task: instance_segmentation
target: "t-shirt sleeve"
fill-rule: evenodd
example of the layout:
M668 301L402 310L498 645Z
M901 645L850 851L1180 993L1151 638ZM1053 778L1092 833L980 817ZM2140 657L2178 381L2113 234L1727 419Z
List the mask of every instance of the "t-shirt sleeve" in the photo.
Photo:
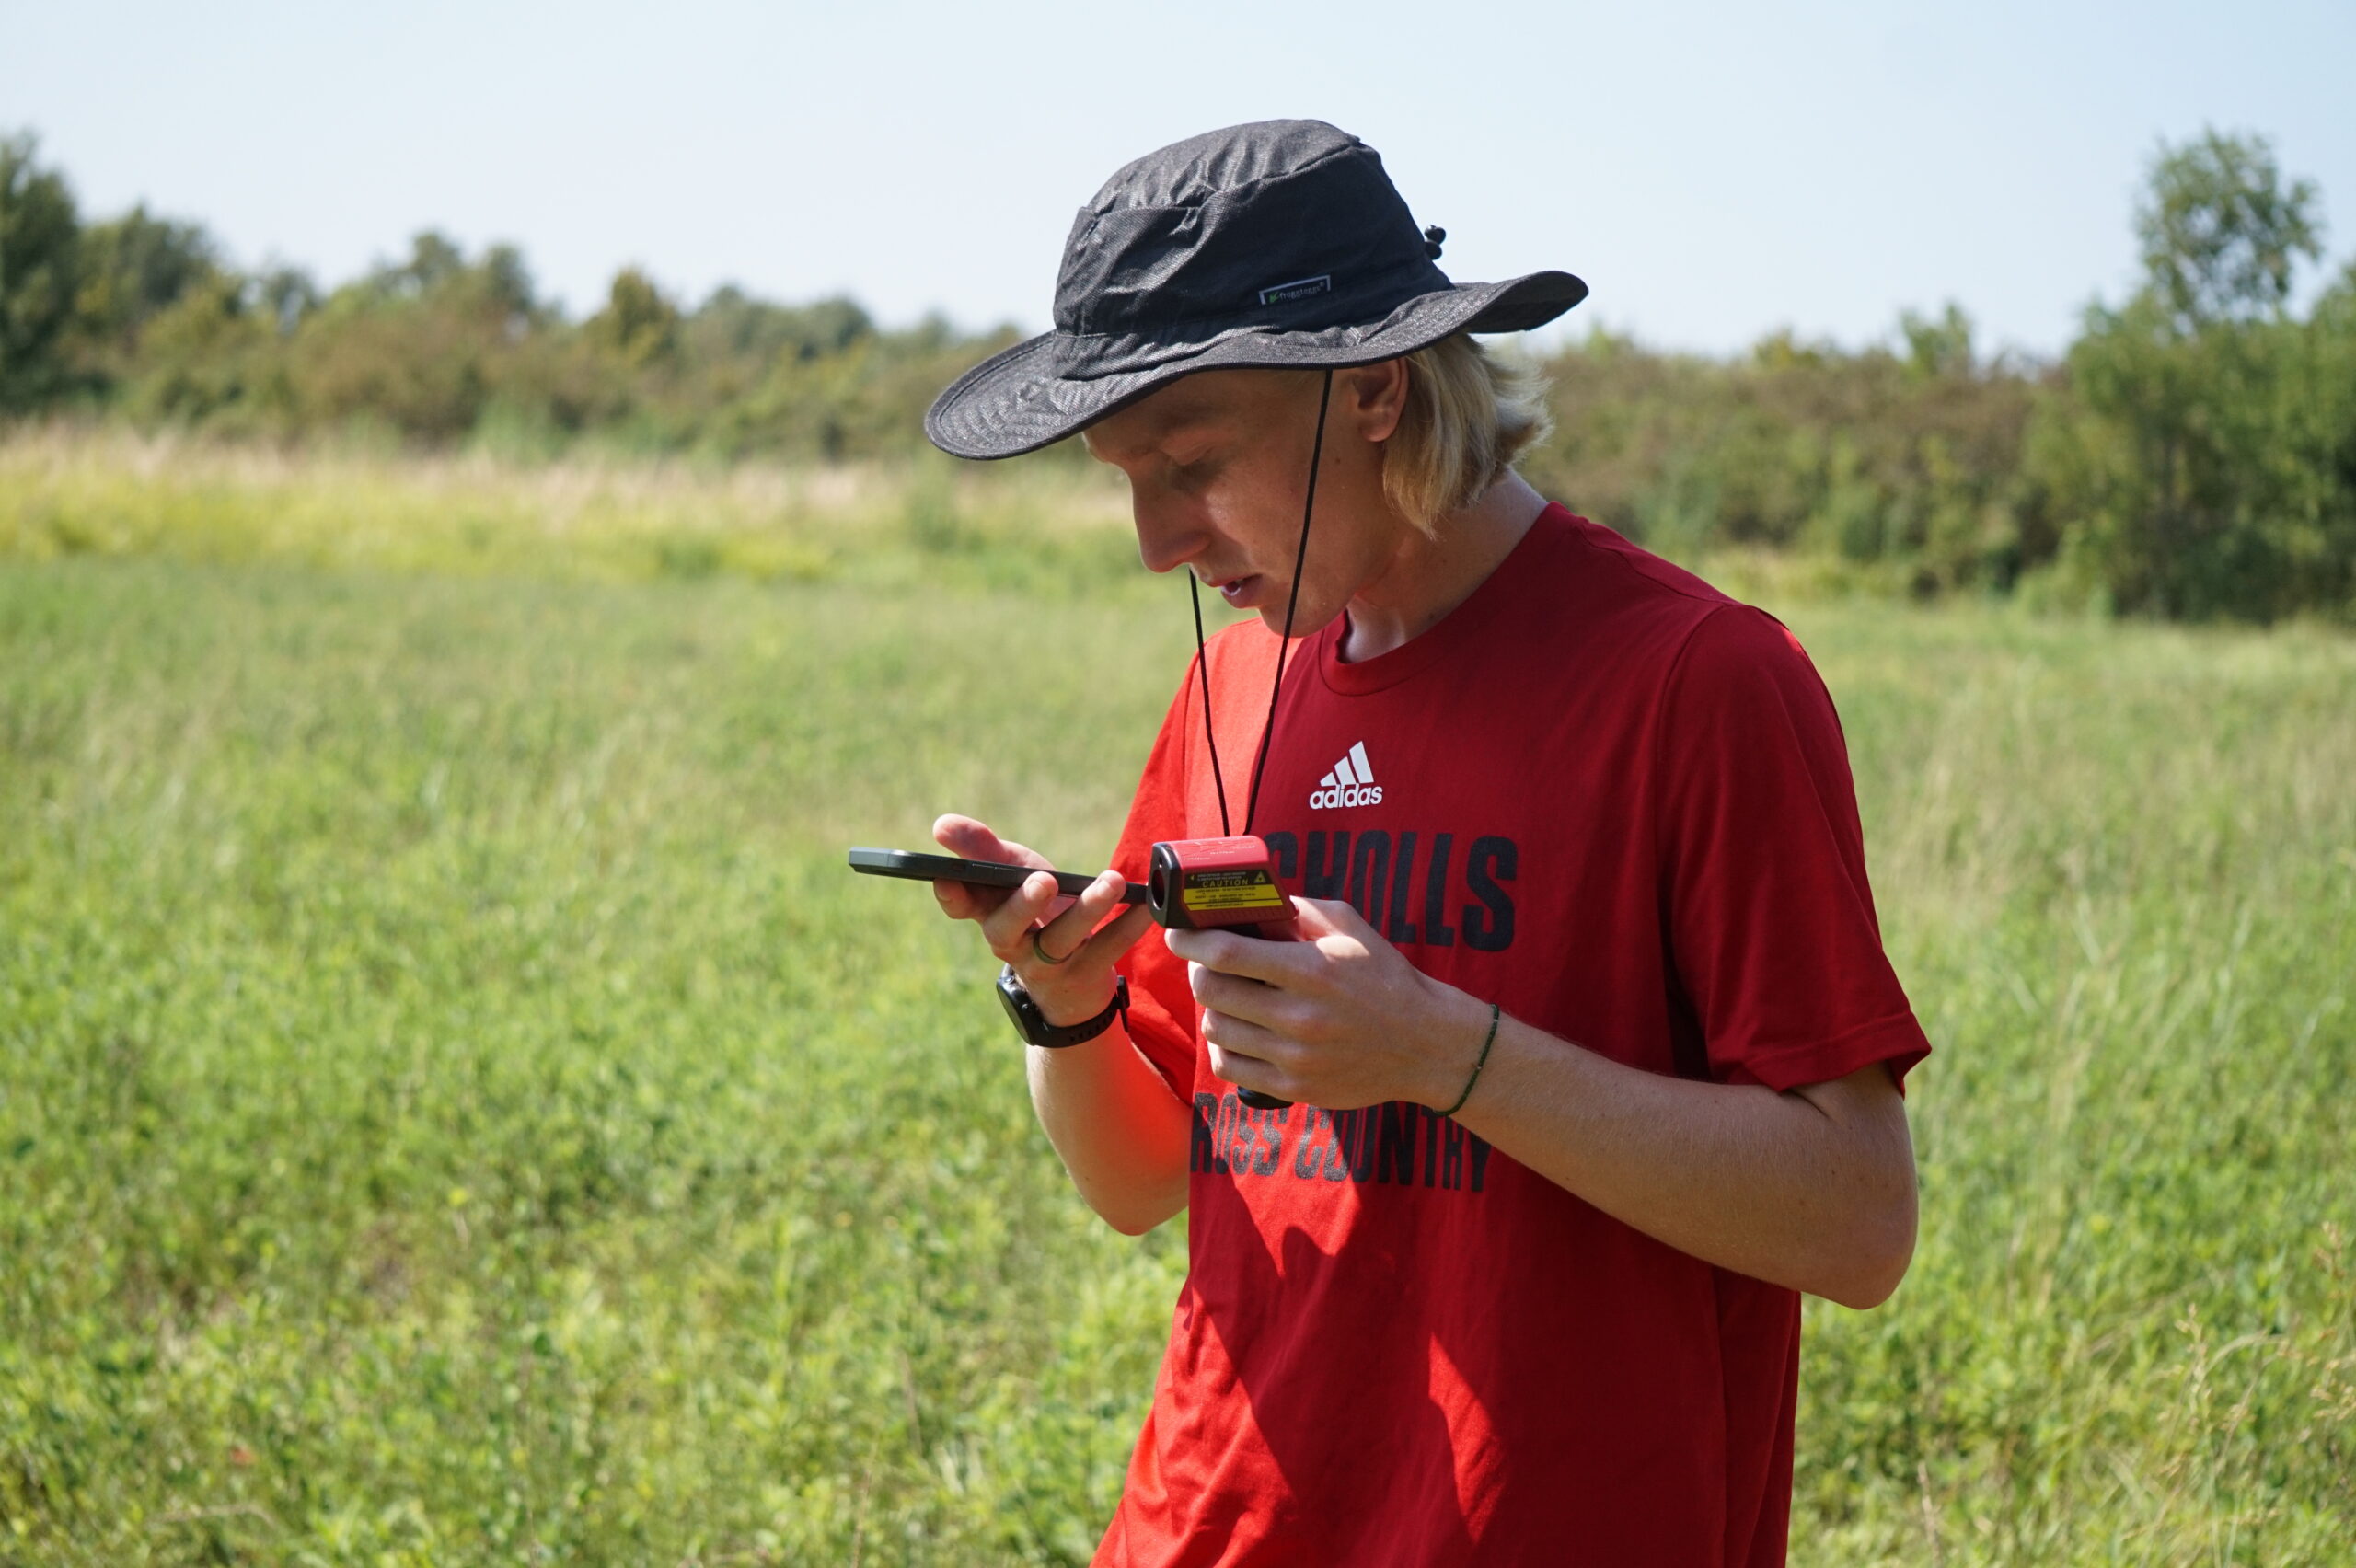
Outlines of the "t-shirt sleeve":
M1168 951L1161 928L1153 925L1116 965L1130 984L1130 1001L1126 1023L1131 1039L1183 1102L1189 1101L1195 1078L1196 1009L1184 963ZM1194 666L1190 661L1186 679L1178 689L1143 771L1112 865L1134 884L1147 880L1151 847L1156 842L1185 837L1188 787L1184 760L1192 754Z
M1836 1079L1878 1060L1898 1082L1930 1049L1880 942L1845 744L1829 693L1797 640L1771 617L1747 606L1727 605L1713 612L1691 635L1669 679L1659 735L1660 849L1667 928L1678 976L1702 1033L1713 1078L1779 1090Z

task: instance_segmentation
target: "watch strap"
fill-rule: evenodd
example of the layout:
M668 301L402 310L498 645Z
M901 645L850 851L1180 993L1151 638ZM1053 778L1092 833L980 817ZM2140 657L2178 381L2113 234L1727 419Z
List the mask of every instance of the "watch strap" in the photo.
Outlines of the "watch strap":
M1001 1001L1026 1044L1050 1049L1060 1049L1080 1044L1103 1033L1116 1019L1124 1016L1130 998L1126 976L1116 974L1114 996L1104 1009L1092 1018L1075 1024L1057 1026L1049 1021L1020 982L1011 965L1003 969L997 984Z

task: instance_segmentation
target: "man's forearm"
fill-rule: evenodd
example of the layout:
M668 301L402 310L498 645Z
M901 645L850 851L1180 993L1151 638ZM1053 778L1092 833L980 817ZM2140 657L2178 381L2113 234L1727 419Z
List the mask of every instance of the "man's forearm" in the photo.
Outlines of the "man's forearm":
M1679 1079L1629 1067L1507 1018L1460 1123L1519 1162L1635 1228L1706 1262L1859 1308L1877 1305L1893 1291L1911 1255L1915 1222L1914 1169L1901 1101L1878 1064L1842 1080L1790 1092Z
M1034 1105L1044 1128L1085 1200L1107 1222L1126 1234L1141 1234L1183 1210L1187 1200L1189 1113L1117 1023L1101 1036L1074 1047L1030 1050L1029 1080Z

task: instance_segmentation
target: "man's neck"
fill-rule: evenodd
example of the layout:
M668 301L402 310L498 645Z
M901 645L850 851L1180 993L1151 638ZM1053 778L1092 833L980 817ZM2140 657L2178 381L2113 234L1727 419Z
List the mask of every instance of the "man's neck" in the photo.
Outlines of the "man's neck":
M1546 501L1517 475L1509 473L1471 506L1442 520L1430 536L1408 527L1398 551L1381 576L1355 594L1347 605L1348 625L1340 651L1345 663L1361 663L1392 651L1430 628L1469 597L1513 551L1545 508Z

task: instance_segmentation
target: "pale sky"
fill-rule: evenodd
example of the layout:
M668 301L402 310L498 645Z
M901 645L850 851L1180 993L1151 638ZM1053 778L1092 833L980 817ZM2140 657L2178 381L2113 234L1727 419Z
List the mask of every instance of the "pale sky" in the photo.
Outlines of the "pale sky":
M468 244L517 243L547 293L593 308L615 268L635 262L690 302L724 281L789 302L845 291L895 324L937 308L964 325L1046 326L1057 256L1074 211L1120 163L1174 139L1240 121L1295 115L1331 120L1377 147L1420 221L1448 227L1444 267L1461 282L1561 266L1594 289L1565 327L1600 322L1657 345L1727 352L1781 326L1854 345L1887 337L1900 308L1961 302L1991 343L2056 352L2092 296L2119 297L2134 272L2131 207L2153 148L2213 125L2269 134L2286 168L2321 184L2334 266L2356 253L2356 4L2350 0L1920 5L1230 3L1164 6L863 3L769 6L697 0L642 6L413 0L398 6L0 0L0 129L33 129L95 215L133 203L205 222L243 263L286 259L339 282L435 225Z

